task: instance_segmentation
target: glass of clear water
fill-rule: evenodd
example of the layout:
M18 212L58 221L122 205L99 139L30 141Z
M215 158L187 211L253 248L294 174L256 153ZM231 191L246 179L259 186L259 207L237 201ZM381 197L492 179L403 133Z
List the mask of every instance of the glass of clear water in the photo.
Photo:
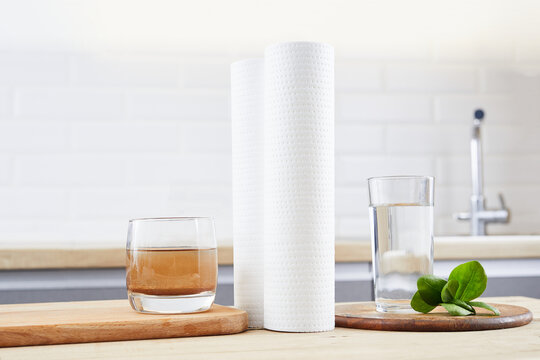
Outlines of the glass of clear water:
M432 274L433 260L433 208L434 178L429 176L389 176L368 178L370 224L371 231L374 291L376 307L378 312L401 313L415 313L410 306L410 301L417 289L416 283L419 276Z

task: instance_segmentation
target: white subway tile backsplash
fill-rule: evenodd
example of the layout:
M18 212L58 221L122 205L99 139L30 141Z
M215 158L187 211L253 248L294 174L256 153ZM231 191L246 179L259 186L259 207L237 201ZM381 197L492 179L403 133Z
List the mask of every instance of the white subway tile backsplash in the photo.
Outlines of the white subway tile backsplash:
M102 218L109 219L114 218L127 220L133 218L167 216L167 201L169 193L167 189L137 188L127 188L121 187L115 188L105 187L101 187L96 189L88 189L74 190L70 192L70 211L72 216L77 219L91 219Z
M35 89L37 88L27 89L17 90L16 96L15 115L22 118L54 120L78 120L82 119L96 121L117 121L124 119L125 109L125 98L121 91L108 89L104 90L91 89L57 88Z
M179 125L179 132L180 136L179 141L179 147L181 152L186 154L201 153L213 153L222 152L227 154L231 154L232 141L231 128L231 122L207 122L203 123L183 123Z
M125 183L126 168L124 158L108 154L101 155L85 154L63 154L46 154L20 155L15 157L15 184L20 185L30 185L47 187L50 186L62 186L67 187L72 186L121 185Z
M12 115L12 97L10 91L7 90L9 89L0 88L0 120L8 117Z
M366 64L360 61L344 60L340 61L338 60L335 65L335 87L338 91L342 90L361 91L383 91L383 67L379 64Z
M455 213L462 212L468 212L470 209L470 204L471 188L467 186L445 186L440 184L436 180L434 201L435 203L434 208L435 216L445 218L443 217L452 218Z
M512 219L528 215L538 213L538 201L540 198L540 188L535 184L533 185L524 185L520 186L506 185L493 185L487 186L485 190L486 202L486 206L489 208L500 208L500 202L498 198L499 193L503 195L506 205L511 210ZM540 228L536 230L540 232Z
M172 120L195 121L201 120L212 121L225 121L229 118L228 111L228 96L226 91L213 92L203 91L178 92L160 91L151 91L139 91L130 93L128 97L129 111L132 118L139 120Z
M421 65L392 65L387 67L385 74L386 84L386 88L391 91L409 91L424 92L428 91L437 92L458 92L462 93L473 92L476 86L476 71L473 67L432 65L423 64Z
M470 132L470 127L463 125L439 125L393 125L388 127L386 138L386 149L389 154L401 155L421 155L430 156L444 154L468 154L469 150Z
M470 235L470 225L468 221L460 221L456 220L451 216L439 216L434 218L434 231L435 235L441 236ZM462 210L466 212L466 209Z
M466 41L439 39L434 43L434 56L436 61L443 62L458 62L481 63L507 63L515 60L515 47L513 42L492 35L490 39L486 39L474 41Z
M229 60L246 57L238 53L194 54L167 53L110 53L28 54L9 50L0 53L0 214L5 218L0 223L0 237L49 241L63 239L70 244L95 243L124 246L128 217L198 215L214 217L219 243L229 243L232 238L231 159L231 125L229 119ZM496 46L490 43L467 45L435 41L433 54L427 41L400 37L394 43L361 39L345 51L336 42L336 235L340 238L369 238L367 178L373 176L415 174L436 176L435 201L435 233L448 235L469 233L469 223L455 221L454 212L468 211L471 182L469 145L473 113L476 108L484 108L486 115L482 130L485 160L485 188L488 207L498 207L497 193L502 192L514 216L510 224L488 226L490 233L539 233L540 161L540 63L537 48L518 43L517 53L511 53L506 43Z
M181 69L182 85L187 88L225 89L228 89L230 85L230 60L227 58L223 58L218 61L214 60L210 61L201 59L183 63Z
M109 55L99 56L85 55L87 56L75 56L72 58L73 78L73 84L85 86L116 87L176 87L179 83L179 67L178 60L174 58L170 59L164 59L152 57L116 56Z
M480 80L481 78L481 90L485 92L494 93L529 93L540 92L540 67L522 67L510 68L506 67L504 68L486 68L481 71Z
M540 184L540 154L525 155L488 157L485 158L484 176L484 180L487 185L536 185Z
M402 175L434 175L434 161L429 157L424 156L418 157L394 156L367 156L363 157L341 156L336 157L336 184L339 186L367 186L367 178L375 176Z
M354 216L365 217L368 215L367 208L369 205L368 192L367 187L359 185L360 186L348 187L338 186L335 190L335 197L336 215L337 217L346 216Z
M74 124L71 128L71 141L73 149L80 151L113 152L143 152L166 151L176 152L179 148L179 130L176 124L167 123L163 124L153 123L135 124L123 123L121 124Z
M455 157L453 156L443 156L437 158L436 165L436 183L444 185L454 185L452 186L460 185L471 184L471 165L470 156Z
M67 56L60 54L35 53L19 52L0 52L0 84L5 85L28 86L28 85L45 87L66 84L68 80L68 75L69 69Z
M0 154L0 185L4 185L8 184L11 180L12 176L12 160L11 156L4 154Z
M10 151L14 153L32 151L39 152L46 151L63 150L67 149L68 139L66 126L57 124L26 123L22 124L10 122L11 123L0 123L0 151Z
M385 130L383 126L369 125L359 125L344 123L339 123L335 125L335 148L337 154L380 154L384 152L385 142Z
M340 217L336 222L336 238L343 238L349 240L357 240L364 241L370 239L370 226L368 217L352 217L349 216L345 217ZM366 210L367 213L367 207Z
M67 215L67 191L59 189L23 188L0 187L0 214L3 218L7 218L11 217L16 218L23 218L32 217L41 218L62 217Z
M508 125L503 126L495 125L486 125L483 131L483 142L486 155L495 155L534 154L540 153L540 121L536 124L531 124L531 126L520 126L516 125L512 126Z
M432 109L431 97L423 95L406 95L402 94L368 95L360 93L338 93L336 96L336 118L339 120L354 120L364 122L423 122L428 122L432 121L431 109Z
M485 124L492 124L537 123L540 118L540 103L537 96L532 94L514 95L510 94L504 95L497 95L457 95L439 96L436 100L436 119L443 122L460 122L471 124L473 119L474 111L480 108L485 111Z
M357 60L382 61L389 61L387 60L408 62L429 60L431 56L431 47L429 43L415 36L406 35L393 32L390 36L384 40L370 36L357 36L353 42L348 39L337 39L333 43L337 57L341 58Z
M227 154L215 154L199 154L179 155L161 154L141 156L129 160L128 169L127 181L129 185L142 186L173 186L184 185L188 187L198 185L227 185L231 183L232 173L232 167L231 156Z

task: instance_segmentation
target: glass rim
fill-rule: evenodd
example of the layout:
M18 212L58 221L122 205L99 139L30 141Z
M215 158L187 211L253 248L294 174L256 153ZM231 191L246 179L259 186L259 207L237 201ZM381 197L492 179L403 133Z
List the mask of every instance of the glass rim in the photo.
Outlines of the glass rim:
M415 180L413 179L419 180L423 180L427 179L434 180L436 176L426 175L392 175L388 176L378 176L366 178L368 182L372 180Z
M150 217L138 218L130 219L129 222L130 223L142 221L177 221L208 220L212 220L212 218L207 216L179 216L175 217Z

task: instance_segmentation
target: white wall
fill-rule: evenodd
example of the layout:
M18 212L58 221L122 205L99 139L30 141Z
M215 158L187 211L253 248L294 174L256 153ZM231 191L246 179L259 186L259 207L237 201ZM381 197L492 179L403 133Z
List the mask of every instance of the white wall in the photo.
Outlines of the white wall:
M468 144L473 111L480 106L486 111L484 131L486 192L489 206L498 206L496 195L502 191L513 214L511 224L489 226L491 233L540 233L540 26L540 5L531 1L428 2L424 1L338 1L254 2L237 0L188 2L180 1L0 1L0 241L60 241L76 245L104 243L121 246L125 240L127 221L131 217L193 214L215 216L219 240L231 240L231 210L230 127L228 111L228 66L234 60L261 54L266 44L276 41L304 39L328 41L336 46L336 132L337 234L341 237L368 236L366 177L393 174L432 174L436 176L436 234L467 233L469 224L453 221L451 213L467 210L470 187Z

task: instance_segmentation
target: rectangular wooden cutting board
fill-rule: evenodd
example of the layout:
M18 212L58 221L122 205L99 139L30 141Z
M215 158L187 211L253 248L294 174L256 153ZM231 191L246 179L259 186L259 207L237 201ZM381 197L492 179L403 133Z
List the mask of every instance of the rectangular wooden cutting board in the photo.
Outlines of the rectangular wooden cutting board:
M246 312L233 308L214 304L210 311L193 314L165 315L141 314L133 311L127 300L120 300L23 304L0 305L0 347L54 344L133 340L211 335L221 335L238 333L247 330L248 320Z

